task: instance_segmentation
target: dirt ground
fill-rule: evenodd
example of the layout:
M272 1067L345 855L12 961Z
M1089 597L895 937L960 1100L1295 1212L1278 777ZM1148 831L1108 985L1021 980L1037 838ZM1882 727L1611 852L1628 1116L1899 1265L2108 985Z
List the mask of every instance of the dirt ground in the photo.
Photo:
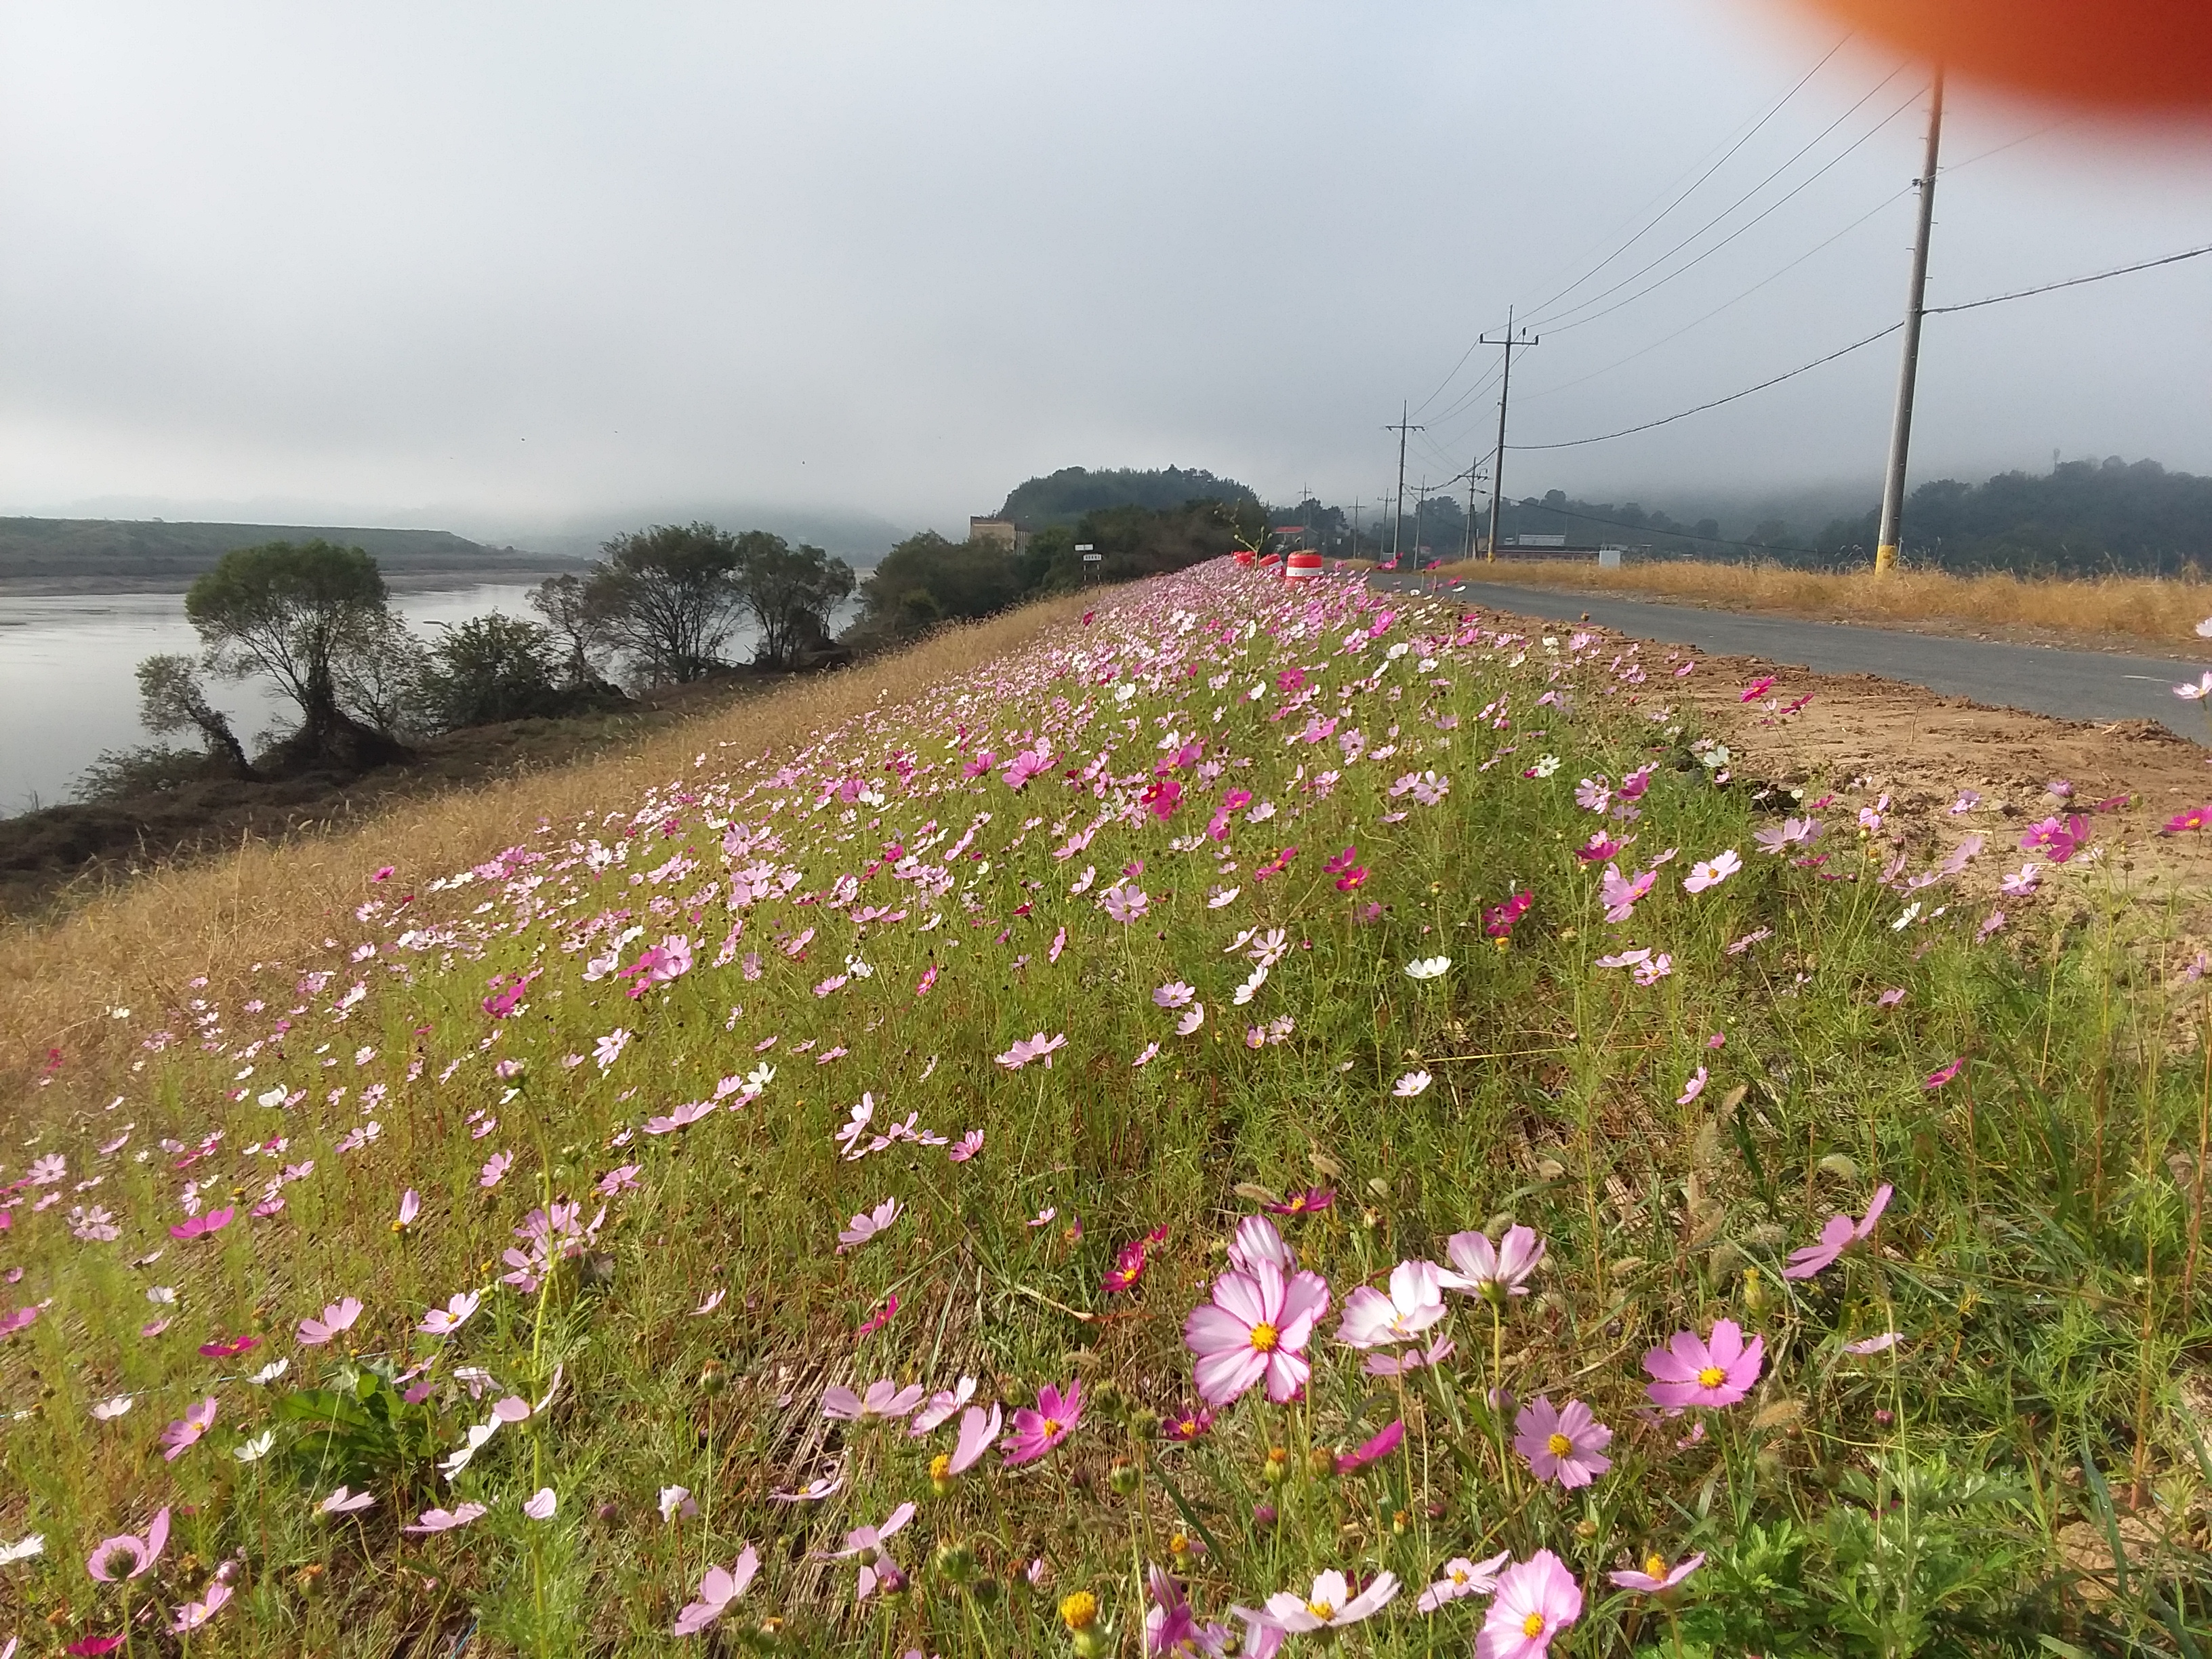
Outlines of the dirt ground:
M1892 795L1891 828L1904 830L1917 862L1932 848L1939 856L1972 831L1989 838L1967 889L1994 888L2002 862L2048 864L2045 856L2018 848L2027 826L2051 815L2081 812L2096 823L2094 837L2134 879L2156 877L2185 889L2212 890L2212 832L2157 833L2175 813L2212 802L2212 751L2148 720L2070 721L1978 703L1873 676L1820 674L1745 656L1710 655L1665 644L1642 643L1651 673L1643 699L1697 712L1700 726L1728 744L1738 777L1819 792L1866 781L1850 802L1854 811L1870 792ZM1741 696L1754 679L1775 674L1773 686L1749 704ZM1567 633L1563 624L1518 618L1532 635ZM1808 697L1800 712L1781 718L1765 707L1770 698L1786 707ZM1982 797L1973 810L1954 815L1949 810L1967 790ZM1664 672L1688 656L1698 665L1686 680ZM1632 636L1585 625L1586 630L1626 645ZM2058 781L2072 785L2070 797L2050 790ZM1485 622L1501 624L1508 613L1488 611ZM2126 804L2097 810L2122 796Z

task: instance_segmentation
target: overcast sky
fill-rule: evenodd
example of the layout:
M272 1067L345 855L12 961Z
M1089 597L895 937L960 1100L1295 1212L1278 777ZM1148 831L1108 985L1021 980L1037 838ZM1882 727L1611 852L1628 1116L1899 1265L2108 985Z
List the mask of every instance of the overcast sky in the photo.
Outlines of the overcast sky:
M1206 466L1273 498L1374 499L1391 488L1400 402L1416 408L1412 472L1446 477L1494 437L1496 351L1467 347L1516 306L1543 338L1515 368L1512 441L1554 443L1654 418L1789 369L1895 320L1903 304L1928 72L1851 42L1823 19L1746 0L1469 0L1438 4L903 4L123 6L79 1L0 8L0 513L105 512L438 525L504 536L737 509L842 508L951 529L1025 477L1070 464ZM2115 453L2212 472L2212 258L1928 324L1914 470L1923 478ZM1966 300L2212 242L2212 158L2204 133L2124 132L1953 85L1929 303ZM1730 408L1617 442L1508 454L1507 492L1658 497L1844 480L1876 492L1898 356L1893 337ZM1741 137L1742 147L1618 258L1601 264ZM1795 190L1798 192L1669 282L1635 296Z

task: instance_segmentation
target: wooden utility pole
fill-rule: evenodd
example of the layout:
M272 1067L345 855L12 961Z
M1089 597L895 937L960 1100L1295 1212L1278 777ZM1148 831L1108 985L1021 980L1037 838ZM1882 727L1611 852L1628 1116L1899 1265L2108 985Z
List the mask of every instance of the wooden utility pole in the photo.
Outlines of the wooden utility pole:
M1539 337L1528 336L1524 327L1516 339L1509 311L1509 325L1503 339L1492 340L1486 334L1479 337L1479 343L1502 345L1504 350L1496 454L1494 458L1487 556L1491 562L1495 562L1500 514L1503 468L1512 354L1516 347L1531 347L1540 343Z
M1890 442L1875 566L1877 575L1893 569L1898 556L1932 216L1937 170L1943 95L1942 72L1939 65L1935 76L1925 143L1923 167L1917 185L1919 198L1917 235L1911 264L1899 377Z

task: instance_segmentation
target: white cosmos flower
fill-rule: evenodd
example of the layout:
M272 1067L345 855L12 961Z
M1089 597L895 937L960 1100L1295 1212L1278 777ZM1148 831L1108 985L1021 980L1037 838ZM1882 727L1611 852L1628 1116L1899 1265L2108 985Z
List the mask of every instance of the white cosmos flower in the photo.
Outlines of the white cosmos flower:
M234 1448L231 1455L243 1463L251 1464L258 1461L268 1454L274 1445L273 1431L264 1429L262 1432Z
M1441 977L1451 967L1451 959L1444 955L1436 957L1415 958L1407 963L1404 970L1407 976L1417 981L1428 981Z

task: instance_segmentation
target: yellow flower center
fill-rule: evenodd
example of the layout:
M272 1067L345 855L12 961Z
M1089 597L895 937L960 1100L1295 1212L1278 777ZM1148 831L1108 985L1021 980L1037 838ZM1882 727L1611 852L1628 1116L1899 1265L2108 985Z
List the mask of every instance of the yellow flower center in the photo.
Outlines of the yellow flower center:
M1709 1389L1718 1389L1727 1381L1726 1373L1721 1367L1709 1365L1698 1372L1698 1382L1700 1387Z
M1664 1578L1667 1572L1667 1565L1663 1559L1655 1553L1646 1558L1644 1565L1644 1570L1647 1576L1656 1579Z
M1469 1574L1463 1569L1455 1567L1449 1570L1449 1578L1455 1586L1465 1586L1469 1581Z
M1545 1620L1541 1613L1531 1612L1524 1620L1522 1626L1525 1638L1534 1638L1543 1635L1545 1629Z
M1573 1448L1571 1441L1563 1434L1555 1432L1547 1438L1546 1444L1547 1452L1553 1456L1564 1458L1572 1453Z
M1278 1332L1272 1324L1263 1321L1255 1324L1251 1329L1249 1340L1252 1349L1264 1353L1273 1352L1278 1345Z
M1043 1436L1048 1438L1058 1436L1063 1432L1063 1426L1059 1420L1048 1418L1043 1420L1042 1426Z
M1072 1593L1060 1602L1060 1614L1066 1628L1073 1632L1088 1628L1096 1620L1098 1610L1097 1598L1091 1593L1085 1590Z
M933 1458L930 1465L930 1474L933 1480L942 1482L950 1477L951 1455L940 1453Z
M1310 1601L1308 1604L1309 1612L1318 1620L1325 1623L1334 1620L1335 1607L1327 1601Z

